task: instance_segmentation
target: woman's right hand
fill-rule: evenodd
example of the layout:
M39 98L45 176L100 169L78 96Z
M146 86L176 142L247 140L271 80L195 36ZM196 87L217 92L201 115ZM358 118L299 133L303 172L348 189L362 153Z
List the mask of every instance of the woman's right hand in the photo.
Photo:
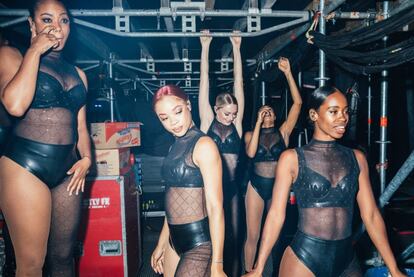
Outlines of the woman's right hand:
M200 40L201 44L203 47L207 46L211 43L212 39L212 38L209 34L209 30L203 30L200 32L204 35L200 36Z
M31 44L30 49L34 50L35 51L41 55L48 51L50 49L58 45L59 43L58 39L52 34L51 34L55 29L56 28L48 24L41 32L37 33L36 32L32 27L31 32Z
M262 277L262 274L261 274L255 270L253 270L249 272L244 275L241 276L243 277Z
M257 124L262 124L264 120L264 118L269 111L270 108L267 106L263 106L259 109L257 117Z
M165 252L165 247L160 245L157 245L151 256L151 266L156 273L159 274L163 274L164 272L163 268Z

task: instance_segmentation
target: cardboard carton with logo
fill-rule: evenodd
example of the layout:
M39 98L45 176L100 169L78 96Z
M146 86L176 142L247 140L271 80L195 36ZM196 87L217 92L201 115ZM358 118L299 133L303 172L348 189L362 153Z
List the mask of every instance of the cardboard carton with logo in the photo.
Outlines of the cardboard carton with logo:
M119 149L94 149L95 155L95 163L93 167L92 165L91 171L91 175L102 176L106 176L121 175L128 171L131 167L130 160L130 148L121 148Z
M141 145L140 136L140 122L106 122L104 123L91 123L91 129L90 131L95 150L96 149L109 149L130 147L137 146Z

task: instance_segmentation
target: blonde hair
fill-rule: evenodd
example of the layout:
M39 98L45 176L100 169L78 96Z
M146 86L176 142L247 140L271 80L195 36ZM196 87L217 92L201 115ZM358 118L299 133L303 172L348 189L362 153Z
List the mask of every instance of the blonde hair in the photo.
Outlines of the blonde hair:
M221 93L216 97L215 104L216 107L222 107L226 105L233 104L238 105L238 103L236 98L232 93L226 92L225 93Z

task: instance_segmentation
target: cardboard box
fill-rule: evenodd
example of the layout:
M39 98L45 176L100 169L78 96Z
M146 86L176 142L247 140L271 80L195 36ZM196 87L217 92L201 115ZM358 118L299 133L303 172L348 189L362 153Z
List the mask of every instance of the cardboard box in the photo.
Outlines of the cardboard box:
M141 144L140 135L140 122L108 122L106 123L91 123L91 135L92 139L95 149L109 149L129 147L138 146Z
M114 176L121 175L128 171L131 167L130 158L130 148L121 148L119 149L98 149L94 150L95 156L95 165L91 169L91 175L98 176Z

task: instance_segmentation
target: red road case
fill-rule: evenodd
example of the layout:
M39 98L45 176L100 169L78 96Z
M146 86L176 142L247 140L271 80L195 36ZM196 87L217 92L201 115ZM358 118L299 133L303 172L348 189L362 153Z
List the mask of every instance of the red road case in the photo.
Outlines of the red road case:
M82 223L80 227L79 244L79 257L76 264L79 277L98 277L137 276L138 271L142 261L139 203L139 199L134 180L134 175L132 169L128 174L119 176L106 176L91 178L87 179L82 208Z

